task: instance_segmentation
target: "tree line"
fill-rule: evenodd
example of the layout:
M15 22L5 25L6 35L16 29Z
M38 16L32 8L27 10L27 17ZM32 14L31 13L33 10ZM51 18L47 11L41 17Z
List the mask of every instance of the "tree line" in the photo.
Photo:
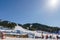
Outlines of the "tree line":
M45 25L38 23L28 23L24 24L19 24L18 25L26 29L34 31L32 30L36 31L34 30L39 30L49 32L58 32L60 29L59 27L54 27L46 25ZM16 25L17 25L17 23L12 22L4 20L5 21L1 21L0 19L0 26L6 27L7 28L14 29Z
M26 23L28 24L24 24L23 27L23 28L31 30L39 30L48 32L55 33L53 32L57 33L60 29L59 27L54 27L45 25L38 23L34 23L30 24L32 23ZM30 27L30 25L31 25L31 26Z
M0 26L2 26L6 28L12 29L15 28L16 24L16 23L4 20L5 21L1 21L0 19Z

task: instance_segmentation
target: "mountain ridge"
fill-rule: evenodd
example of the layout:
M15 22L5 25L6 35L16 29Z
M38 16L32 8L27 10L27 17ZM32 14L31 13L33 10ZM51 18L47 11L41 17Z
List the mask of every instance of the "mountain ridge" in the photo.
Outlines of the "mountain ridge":
M36 31L34 30L40 30L50 32L56 32L57 33L60 29L59 27L54 27L42 24L38 23L28 23L24 24L18 24L20 26L26 29L34 31L32 30ZM7 28L14 29L16 25L17 25L17 23L4 20L2 22L0 19L0 26L7 27Z

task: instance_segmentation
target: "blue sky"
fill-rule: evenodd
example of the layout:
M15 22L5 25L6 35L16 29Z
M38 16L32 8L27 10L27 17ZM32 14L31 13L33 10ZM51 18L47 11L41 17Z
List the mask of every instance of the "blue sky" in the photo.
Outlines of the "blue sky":
M58 0L53 1L55 0L51 1L53 0L49 1L51 0L0 0L0 19L6 20L18 23L22 24L27 23L39 23L52 26L59 26L60 28L60 0L56 1Z

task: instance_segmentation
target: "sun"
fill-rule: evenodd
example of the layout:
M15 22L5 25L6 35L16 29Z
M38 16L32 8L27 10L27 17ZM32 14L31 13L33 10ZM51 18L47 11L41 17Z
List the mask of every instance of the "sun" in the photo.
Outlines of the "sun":
M60 1L56 0L49 0L48 3L47 3L49 8L57 8L58 2Z
M56 7L54 6L57 6L58 0L50 0L50 4L49 2L50 6Z
M56 11L57 13L60 3L59 4L60 0L46 0L42 8L44 9L44 13L45 11L47 15L51 15L55 14Z

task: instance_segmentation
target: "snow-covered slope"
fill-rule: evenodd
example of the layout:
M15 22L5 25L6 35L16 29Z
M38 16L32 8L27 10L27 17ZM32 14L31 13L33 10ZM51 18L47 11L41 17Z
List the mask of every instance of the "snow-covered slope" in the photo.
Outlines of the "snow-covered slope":
M23 32L30 33L36 34L34 35L36 36L41 36L42 33L39 33L35 31L31 31L23 28L20 26L15 26L15 29L13 30L19 30ZM45 35L45 34L44 33L44 35Z
M35 32L37 31L32 31L25 29L20 26L16 26L14 30L19 30L23 32L30 33L36 34L34 35L37 36L41 37L42 31L41 33ZM51 34L53 33L43 33L44 36L49 35L47 36L51 35L53 35ZM54 36L58 35L57 34L53 34Z
M16 31L17 30L22 31L20 32L24 32L22 34L28 33L27 34L31 33L35 35L36 36L41 37L42 32L39 33L35 31L31 31L23 28L22 27L17 25L18 26L15 26L14 30L12 30L4 28L0 29L1 32L6 31L4 32L13 32L11 31L15 32L15 33L12 34L16 34ZM48 35L52 35L52 33L46 33L44 31L43 35L46 36L48 34ZM58 34L53 34L55 36ZM60 36L60 35L59 34L59 36ZM10 33L10 34L11 34L11 33Z

